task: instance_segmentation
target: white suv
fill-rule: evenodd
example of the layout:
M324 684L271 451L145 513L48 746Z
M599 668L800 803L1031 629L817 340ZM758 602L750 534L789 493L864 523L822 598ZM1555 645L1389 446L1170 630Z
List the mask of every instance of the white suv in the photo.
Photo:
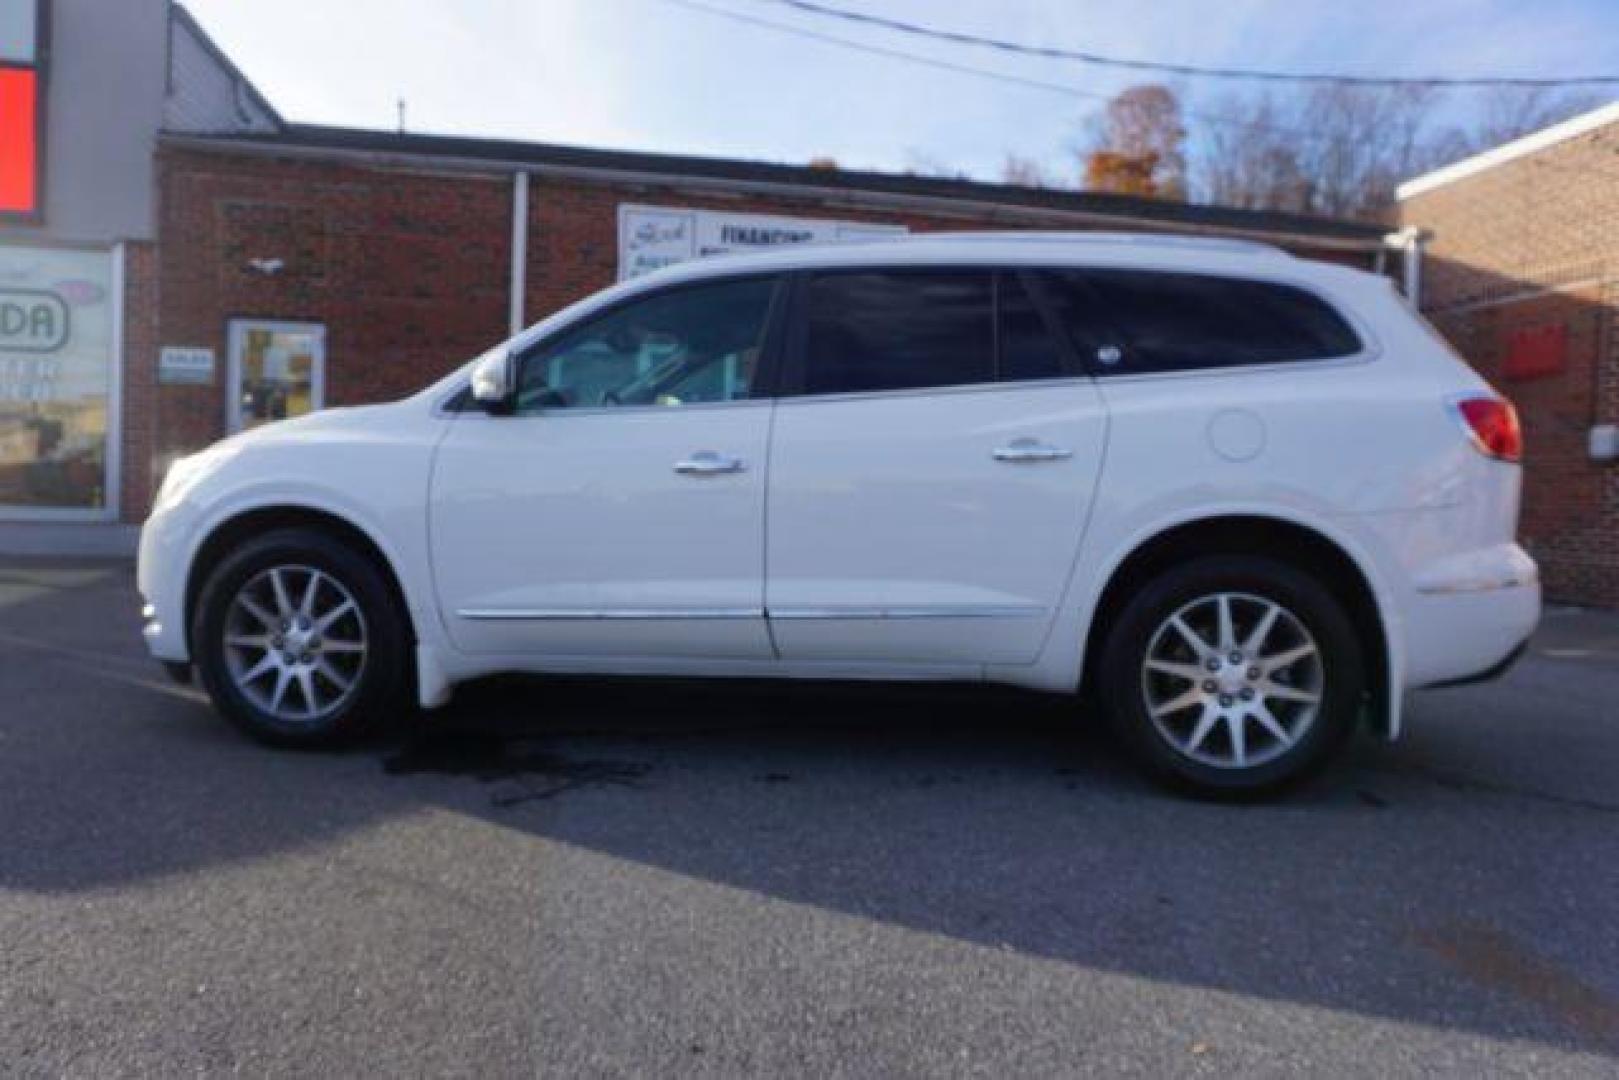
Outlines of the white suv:
M1244 243L1124 235L944 235L692 262L610 288L542 322L416 396L394 404L331 410L234 437L171 467L142 538L139 574L151 651L180 675L195 667L218 709L256 737L286 745L345 738L415 698L433 708L462 680L504 671L859 679L986 680L1069 694L1084 689L1143 764L1161 778L1210 794L1268 791L1318 768L1362 720L1387 737L1399 733L1404 690L1483 677L1505 667L1533 631L1540 605L1536 566L1514 542L1520 479L1516 414L1410 311L1386 279Z

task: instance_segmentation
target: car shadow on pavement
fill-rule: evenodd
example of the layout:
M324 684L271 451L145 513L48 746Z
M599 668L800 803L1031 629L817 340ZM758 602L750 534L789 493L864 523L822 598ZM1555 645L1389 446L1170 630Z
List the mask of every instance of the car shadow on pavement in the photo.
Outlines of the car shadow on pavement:
M462 688L452 705L377 743L339 754L272 752L250 744L217 720L196 691L172 685L140 654L126 570L0 602L0 816L10 835L0 850L0 888L55 894L108 888L336 842L348 833L429 807L468 814L516 831L769 898L1092 969L1255 997L1608 1053L1619 1053L1619 942L1608 932L1619 917L1619 803L1535 797L1540 788L1446 786L1423 763L1490 761L1491 747L1453 736L1442 717L1393 748L1363 739L1345 766L1279 803L1243 806L1191 802L1148 787L1067 700L986 688L497 679ZM1457 691L1457 700L1533 714L1540 696Z

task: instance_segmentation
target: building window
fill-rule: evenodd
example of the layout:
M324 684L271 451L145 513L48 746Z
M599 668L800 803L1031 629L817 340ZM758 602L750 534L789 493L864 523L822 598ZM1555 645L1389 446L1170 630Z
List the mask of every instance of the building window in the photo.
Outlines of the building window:
M230 322L230 365L228 391L228 430L234 433L274 421L303 415L323 407L325 372L325 328L321 324L240 319Z
M107 252L0 246L0 516L13 518L103 516L113 510L109 425L116 415L114 362L119 354L115 256Z

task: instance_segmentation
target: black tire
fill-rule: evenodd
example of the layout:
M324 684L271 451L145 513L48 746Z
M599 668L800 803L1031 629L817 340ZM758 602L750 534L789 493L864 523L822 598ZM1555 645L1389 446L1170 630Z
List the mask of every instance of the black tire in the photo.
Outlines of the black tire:
M1105 717L1125 747L1150 776L1176 790L1202 797L1233 799L1256 798L1278 793L1315 775L1327 765L1353 732L1365 691L1364 661L1357 633L1343 605L1315 578L1286 562L1270 558L1220 555L1198 557L1159 573L1131 596L1105 632L1098 664L1099 695ZM1246 767L1200 761L1170 740L1178 732L1162 730L1149 712L1149 675L1146 668L1149 651L1170 619L1206 597L1240 593L1234 603L1258 615L1264 608L1244 598L1280 605L1313 640L1320 663L1314 715L1291 745L1269 740L1267 751L1277 756ZM1163 720L1166 726L1186 715L1185 725L1195 730L1203 705L1191 705ZM1227 756L1235 758L1229 726L1211 728L1226 740ZM1233 721L1248 737L1251 721ZM1198 685L1214 689L1214 678ZM1180 685L1192 692L1193 680L1188 680ZM1265 698L1263 685L1253 693ZM1259 739L1271 740L1261 729Z
M386 569L335 537L315 529L284 528L253 538L227 554L214 568L203 585L192 617L191 636L192 652L201 681L217 710L242 731L265 744L290 748L323 748L347 744L380 726L382 722L409 714L412 682L412 640L408 618L389 583ZM239 688L227 658L226 636L233 603L244 586L277 567L305 567L320 571L348 593L362 618L366 653L353 669L352 689L344 692L328 713L313 719L286 719L262 707ZM322 681L320 687L336 696L335 683Z

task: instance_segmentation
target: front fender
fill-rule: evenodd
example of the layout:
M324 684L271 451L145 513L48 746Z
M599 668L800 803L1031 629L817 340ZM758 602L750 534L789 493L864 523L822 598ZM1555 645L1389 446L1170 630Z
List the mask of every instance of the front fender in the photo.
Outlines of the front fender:
M383 556L402 593L419 640L436 644L441 634L428 559L426 499L432 448L429 443L368 437L334 441L301 440L249 446L191 489L177 506L159 508L142 533L142 587L152 605L167 607L164 622L174 622L183 636L188 606L197 586L198 561L213 536L246 516L274 511L311 514L334 519L362 534ZM174 594L166 606L152 593ZM165 582L147 592L147 582Z

